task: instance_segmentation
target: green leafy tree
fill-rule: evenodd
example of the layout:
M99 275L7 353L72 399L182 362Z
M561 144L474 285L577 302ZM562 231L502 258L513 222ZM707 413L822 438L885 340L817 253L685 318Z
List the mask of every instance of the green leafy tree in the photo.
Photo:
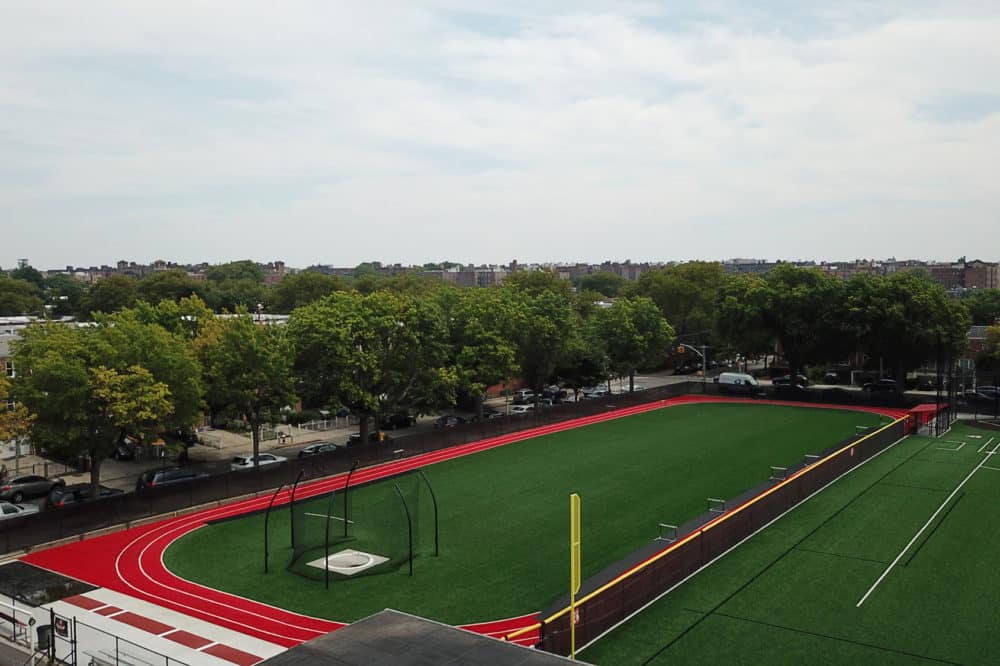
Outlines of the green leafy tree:
M555 375L555 370L566 356L568 349L580 323L579 317L572 306L572 302L567 290L554 291L543 289L534 294L529 290L525 291L519 284L509 285L505 284L504 288L519 305L517 312L522 313L514 323L514 338L517 345L519 365L522 379L531 387L537 391Z
M554 371L554 377L562 385L573 389L575 398L579 396L579 392L582 388L600 384L609 379L608 357L600 346L593 344L591 340L580 334L573 334L567 341L562 354L556 364Z
M908 371L942 355L946 358L960 353L965 349L970 318L967 309L961 302L950 298L941 286L925 276L905 271L882 278L863 276L852 279L847 285L847 320L860 347L873 359L881 359L884 366L890 368L897 379L902 380Z
M968 310L973 325L992 325L1000 320L1000 289L985 289L976 291L962 299Z
M814 268L800 268L790 264L776 266L766 277L768 292L764 313L764 320L789 365L792 372L798 372L807 365L839 360L855 347L855 341L849 333L844 306L846 302L845 285L842 280L825 274Z
M627 295L644 296L652 299L660 309L664 317L674 328L678 337L690 341L696 338L707 344L712 344L711 337L716 320L716 304L725 279L724 267L715 262L694 261L664 268L647 271L640 276L638 281L625 290Z
M215 315L198 296L184 297L178 301L164 300L155 305L151 305L145 302L139 302L134 309L139 320L148 324L156 324L165 330L183 339L192 340L198 338L205 326L214 320Z
M81 300L79 316L83 319L91 319L94 313L112 313L122 309L132 307L137 299L137 289L138 281L131 277L122 275L112 275L91 285Z
M235 280L248 280L257 284L262 284L264 275L263 267L251 260L240 260L212 266L206 269L205 274L207 281L214 283L220 283Z
M158 271L151 274L139 281L136 291L137 298L153 304L166 300L178 301L183 298L194 296L204 299L205 295L205 289L203 285L189 276L185 271L177 269L162 271Z
M488 387L510 379L517 371L517 349L514 339L514 323L525 318L519 310L521 303L511 298L509 292L497 288L479 289L452 289L440 289L436 294L447 324L451 361L456 370L457 391L472 398L477 416L482 419L482 404Z
M774 349L774 336L766 321L766 315L770 307L770 291L766 280L761 276L750 274L740 274L728 277L720 290L717 303L715 328L719 343L741 354L745 359L767 354Z
M580 277L578 284L578 289L596 292L606 297L612 298L618 296L626 283L625 279L613 273L603 271Z
M313 303L334 292L343 290L347 287L339 277L331 275L325 275L317 271L309 270L286 276L270 290L269 294L266 298L269 305L269 311L273 313L289 314L297 308Z
M44 315L44 303L39 289L33 283L19 279L7 278L0 278L0 315L8 316L31 315Z
M45 298L51 309L52 316L65 316L74 315L79 312L84 293L84 287L80 282L65 274L58 274L46 278L44 288Z
M7 405L13 398L10 382L6 377L0 376L0 441L17 440L27 435L34 417L23 404L14 402L12 406Z
M266 290L262 285L255 281L245 278L241 278L209 283L206 287L205 299L212 309L218 312L235 312L242 309L252 312L258 311L259 307L265 305Z
M255 468L260 448L261 427L265 423L276 419L282 408L296 403L293 369L294 351L286 329L282 326L261 325L254 322L251 315L244 312L237 316L224 319L215 319L205 327L200 337L198 348L204 366L211 406L231 415L244 418L250 427Z
M85 456L90 458L92 494L98 496L101 462L127 436L137 436L152 440L167 424L174 412L174 404L168 385L160 380L145 366L128 362L129 353L124 353L116 346L117 338L113 327L106 322L86 328L52 324L36 324L24 329L21 340L14 344L14 357L19 371L14 383L14 397L36 417L30 427L30 437L35 446L69 459ZM134 335L150 334L153 327L137 327L131 330ZM170 349L159 349L157 354L166 355ZM197 376L189 378L197 383Z
M371 417L407 406L422 411L454 402L456 379L454 368L448 364L447 335L440 308L432 301L389 291L379 291L366 295L351 291L334 293L320 301L296 310L287 327L296 347L296 367L300 375L303 392L310 401L344 405L360 417L362 441L367 441Z
M45 278L42 273L30 265L26 265L13 270L9 274L10 278L27 282L33 285L39 290L43 290L45 286Z
M630 392L634 390L634 376L638 368L655 366L664 359L674 341L674 331L664 318L655 303L649 298L640 297L633 299L618 299L611 307L599 309L591 320L592 339L606 352L610 368L620 376L628 376Z
M544 292L550 292L568 301L570 300L572 292L572 286L570 282L561 278L553 271L540 270L536 271L517 271L507 276L504 282L504 288L514 292L519 292L535 298Z

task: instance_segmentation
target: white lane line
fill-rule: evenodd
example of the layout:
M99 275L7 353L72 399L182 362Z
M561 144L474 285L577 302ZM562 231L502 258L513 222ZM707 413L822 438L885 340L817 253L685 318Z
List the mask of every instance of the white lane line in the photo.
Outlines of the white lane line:
M957 444L959 445L955 448L943 447L937 447L938 450L948 451L951 452L955 452L959 451L965 446L966 442L949 441L946 443Z
M978 453L982 453L992 442L994 437L990 437L977 452Z
M938 515L972 476L989 461L991 456L997 453L997 448L1000 448L1000 442L994 450L987 452L984 458L958 485L944 501L879 577L862 597L856 605L856 607L860 607L874 591L902 558L909 549L919 538Z

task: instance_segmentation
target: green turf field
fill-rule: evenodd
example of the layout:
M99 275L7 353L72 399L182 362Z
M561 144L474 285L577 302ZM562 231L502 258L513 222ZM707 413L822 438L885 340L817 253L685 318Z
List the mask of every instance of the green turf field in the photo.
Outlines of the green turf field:
M841 479L578 655L587 662L602 664L799 664L803 663L860 664L1000 664L1000 633L996 632L1000 595L1000 533L995 520L1000 501L1000 459L978 451L992 439L989 450L1000 444L998 433L958 425L940 440L917 436L905 440ZM859 601L955 489L986 458L986 462L955 495L860 606Z
M520 442L425 468L440 503L441 557L420 556L411 579L404 570L339 581L327 591L322 585L284 570L289 557L287 510L272 514L272 574L261 574L262 514L204 527L182 538L165 552L165 566L186 579L278 606L341 621L352 621L389 607L450 623L464 623L509 617L540 610L566 592L568 572L568 494L578 492L583 499L583 575L593 575L655 538L659 521L680 523L705 511L707 497L732 497L768 478L770 465L790 466L855 434L855 426L878 423L878 415L847 411L746 404L694 404L667 408ZM361 491L354 498L355 507L364 500Z

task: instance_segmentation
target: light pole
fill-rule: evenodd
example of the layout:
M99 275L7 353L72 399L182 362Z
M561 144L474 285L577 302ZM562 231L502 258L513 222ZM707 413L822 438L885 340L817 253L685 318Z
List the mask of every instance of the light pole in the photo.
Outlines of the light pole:
M702 360L702 375L703 383L707 381L707 357L706 353L707 346L703 344L700 350L694 346L684 343L678 343L678 353L682 353L686 350L692 351L700 356Z

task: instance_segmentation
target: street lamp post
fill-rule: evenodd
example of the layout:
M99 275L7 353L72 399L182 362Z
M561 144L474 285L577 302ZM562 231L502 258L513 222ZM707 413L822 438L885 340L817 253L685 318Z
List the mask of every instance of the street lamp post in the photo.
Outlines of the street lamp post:
M703 382L707 382L707 356L706 354L707 346L703 344L700 349L685 343L678 343L678 352L682 354L685 350L689 350L697 354L701 357L703 366L702 375Z

